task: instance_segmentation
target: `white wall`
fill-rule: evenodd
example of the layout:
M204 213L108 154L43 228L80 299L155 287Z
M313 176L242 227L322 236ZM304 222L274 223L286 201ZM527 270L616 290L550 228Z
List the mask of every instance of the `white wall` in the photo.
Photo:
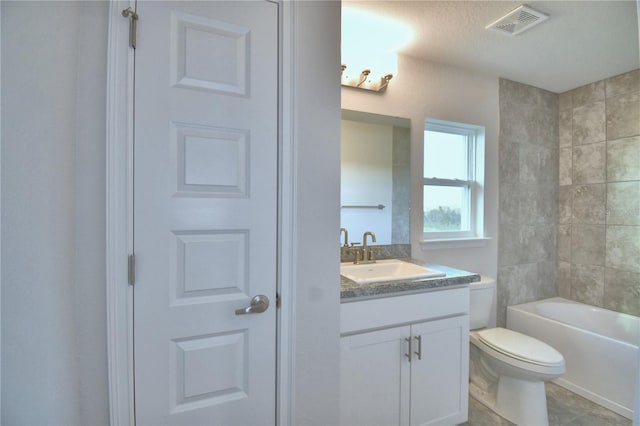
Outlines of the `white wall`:
M2 109L4 125L2 129L2 304L2 424L104 424L108 422L104 257L104 194L105 182L104 139L107 9L107 2L2 2Z
M75 252L77 337L79 348L77 358L77 367L79 371L80 419L82 424L107 422L109 417L107 366L107 345L105 289L106 285L105 242L106 198L104 193L106 174L105 154L106 110L107 32L109 5L106 1L81 2L79 29L81 36L77 38L78 54L76 136L76 154Z
M108 393L106 367L105 260L105 111L107 2L2 2L2 154L1 158L2 292L1 302L2 424L108 424ZM299 167L295 171L296 198L294 242L295 248L294 341L295 395L294 424L336 424L338 403L339 287L338 254L339 214L339 2L308 2L296 6L294 43L299 62L295 72L295 150Z
M495 277L497 273L497 222L498 198L498 79L468 71L407 57L400 56L398 76L392 79L386 92L380 94L349 88L342 88L342 108L409 118L411 122L412 147L411 160L412 177L411 200L411 229L412 257L430 262L443 264ZM428 117L437 119L481 125L486 128L485 179L485 234L493 239L482 247L428 250L422 250L420 243L422 236L422 176L424 119Z
M24 424L79 423L80 417L79 371L76 365L79 346L76 333L75 274L76 213L75 208L76 184L76 89L77 39L80 5L48 3L24 3L2 2L2 122L2 410L2 424Z
M340 2L326 1L296 1L296 35L295 111L297 169L296 180L295 283L295 401L296 409L293 425L334 425L338 423L339 390L339 266L340 140L340 88L339 84L340 46Z

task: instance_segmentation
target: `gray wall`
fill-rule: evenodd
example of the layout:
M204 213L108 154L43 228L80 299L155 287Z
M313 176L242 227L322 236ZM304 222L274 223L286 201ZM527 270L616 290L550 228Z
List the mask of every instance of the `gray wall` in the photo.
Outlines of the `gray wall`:
M499 86L500 112L499 163L499 220L497 325L505 326L507 306L557 295L557 254L558 200L558 95L541 89L500 78Z
M560 95L559 124L560 170L558 259L559 269L559 292L562 297L622 312L640 315L640 69L632 72L586 85Z
M500 222L498 290L498 325L505 325L506 306L558 295L566 298L617 311L640 315L640 69L589 84L558 95L535 88L506 80L500 80Z

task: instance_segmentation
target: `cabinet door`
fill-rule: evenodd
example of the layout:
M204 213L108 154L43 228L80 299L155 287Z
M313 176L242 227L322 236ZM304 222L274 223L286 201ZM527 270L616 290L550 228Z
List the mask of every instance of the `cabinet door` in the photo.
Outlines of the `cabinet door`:
M468 385L469 317L466 315L411 325L414 354L411 364L411 391L410 420L411 426L424 425L452 425L466 421L468 416ZM421 348L421 360L417 357ZM418 338L422 340L419 349Z
M340 425L386 425L409 425L409 404L410 376L409 359L404 355L408 353L408 343L405 339L410 338L410 326L400 327L342 337L341 342L341 361L340 388L341 394Z

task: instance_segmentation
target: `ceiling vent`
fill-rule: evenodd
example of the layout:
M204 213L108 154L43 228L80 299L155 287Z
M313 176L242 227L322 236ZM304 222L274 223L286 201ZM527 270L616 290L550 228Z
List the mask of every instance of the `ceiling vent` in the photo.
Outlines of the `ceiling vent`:
M512 36L518 34L548 19L550 16L535 10L525 5L521 5L501 18L484 28Z

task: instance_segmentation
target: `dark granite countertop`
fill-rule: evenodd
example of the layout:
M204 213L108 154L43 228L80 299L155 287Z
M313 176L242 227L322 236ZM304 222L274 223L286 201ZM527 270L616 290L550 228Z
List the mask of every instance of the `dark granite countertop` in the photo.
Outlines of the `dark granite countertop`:
M444 277L437 277L406 281L390 281L365 284L360 285L351 280L341 276L341 303L352 302L372 298L396 296L408 292L424 292L445 287L463 286L473 282L480 281L481 278L479 274L469 272L441 265L430 264L414 259L399 259L405 261L410 262L447 273Z

